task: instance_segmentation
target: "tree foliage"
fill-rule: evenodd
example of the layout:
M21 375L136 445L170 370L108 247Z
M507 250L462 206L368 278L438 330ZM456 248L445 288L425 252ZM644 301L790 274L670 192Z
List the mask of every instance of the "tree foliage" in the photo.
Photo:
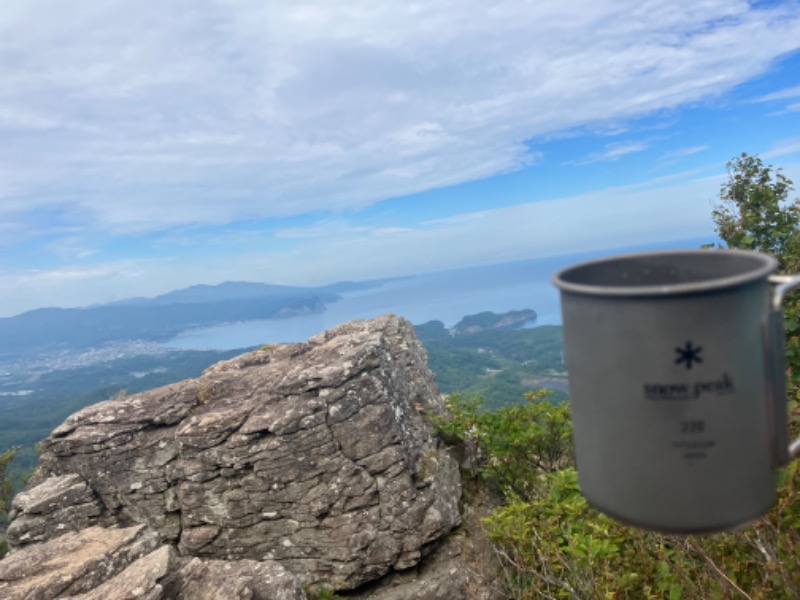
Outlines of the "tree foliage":
M711 212L719 235L729 248L758 251L770 254L777 259L781 273L800 273L800 199L790 200L789 196L794 189L792 181L783 175L780 169L766 164L757 156L744 153L727 163L728 179L722 185L720 191L720 204ZM800 294L794 293L784 302L786 339L786 354L790 387L790 399L795 399L800 393Z
M10 481L6 476L6 469L15 456L18 450L16 446L0 453L0 516L4 513L13 493L13 488Z
M735 532L702 537L663 535L627 526L594 510L581 494L572 458L572 426L567 403L551 404L545 390L529 394L524 404L505 407L495 411L484 410L485 402L475 395L456 394L448 398L449 416L436 421L445 438L473 445L479 466L474 475L504 491L506 502L482 521L502 567L506 588L511 598L522 600L543 598L718 599L736 598L789 599L800 597L800 463L796 461L780 472L778 502L769 514L755 523Z
M512 500L483 521L502 564L507 588L513 598L523 600L543 598L718 599L736 598L791 599L800 597L800 508L797 501L797 490L800 483L800 465L794 463L782 474L778 503L768 515L751 525L735 532L702 537L662 535L624 525L594 510L580 493L575 469L569 468L540 477L539 494L529 501Z
M0 559L4 556L7 550L7 546L4 538L4 534L8 505L14 493L14 487L10 479L7 475L7 468L20 448L14 447L0 453Z
M563 344L560 326L541 326L531 329L504 330L500 329L451 335L440 324L417 327L418 336L424 345L428 355L429 368L436 374L437 387L446 394L459 393L477 394L487 402L484 408L497 409L504 405L517 404L523 401L525 393L542 386L542 379L548 379L557 383L565 379L562 355Z
M780 169L764 164L761 158L743 153L727 163L728 179L722 185L720 191L720 203L712 212L719 236L731 248L760 251L773 255L779 262L781 271L796 270L800 264L800 204L798 200L790 201L788 196L793 189L793 182L783 175Z
M482 397L469 394L453 394L447 398L449 417L436 419L438 428L447 436L461 440L470 451L477 471L486 480L495 485L511 497L530 499L535 495L538 486L536 474L556 471L571 463L573 458L572 425L569 405L565 403L552 404L549 400L550 390L539 389L525 394L525 403L504 406L496 410L484 410L486 402Z

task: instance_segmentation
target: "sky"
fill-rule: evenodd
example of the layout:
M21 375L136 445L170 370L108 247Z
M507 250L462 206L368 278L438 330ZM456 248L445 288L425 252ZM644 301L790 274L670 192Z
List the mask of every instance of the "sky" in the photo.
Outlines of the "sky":
M730 160L742 152L757 154L800 184L800 3L796 1L678 0L428 0L421 2L262 0L2 0L0 7L0 318L43 306L81 306L231 280L308 285L427 272L458 267L585 252L612 253L639 246L693 247L716 239L710 214Z

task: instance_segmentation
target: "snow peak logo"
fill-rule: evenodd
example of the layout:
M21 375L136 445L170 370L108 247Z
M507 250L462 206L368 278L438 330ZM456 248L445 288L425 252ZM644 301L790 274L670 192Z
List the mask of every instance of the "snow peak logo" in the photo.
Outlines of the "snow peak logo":
M702 347L694 346L691 341L687 341L683 347L676 347L675 352L679 355L675 359L675 363L679 364L683 363L687 369L692 369L694 362L699 364L703 362L701 355L703 349Z
M723 396L732 394L735 390L733 382L728 374L724 373L719 379L692 383L670 383L644 384L644 395L649 400L695 400L707 395Z

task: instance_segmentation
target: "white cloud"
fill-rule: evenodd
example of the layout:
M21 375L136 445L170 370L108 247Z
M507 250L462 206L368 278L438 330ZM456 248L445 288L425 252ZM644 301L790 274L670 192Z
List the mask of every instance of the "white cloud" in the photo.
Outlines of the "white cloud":
M605 248L664 242L712 234L709 203L719 185L716 181L696 181L667 187L632 186L490 210L463 213L448 219L429 220L416 227L385 227L374 229L352 224L346 219L328 220L279 232L284 243L273 247L262 244L255 252L256 240L245 240L238 254L202 259L202 279L209 284L234 279L295 283L328 283L338 279L361 279L436 270L471 264L475 265L536 256L557 255ZM195 283L198 267L193 257L174 258L155 261L118 261L90 266L69 266L45 271L0 274L0 283L7 292L3 309L11 311L35 297L60 297L63 304L85 305L100 298L107 300L140 295L153 295ZM570 231L581 231L581 236L565 234ZM146 279L138 276L147 271Z
M144 3L131 0L5 0L0 15L0 114L0 173L14 174L0 185L0 218L28 223L26 215L38 210L53 211L68 224L120 233L144 232L195 223L218 224L250 218L357 209L380 200L514 170L535 160L525 141L583 127L597 127L717 95L764 71L775 57L800 48L800 16L793 5L753 10L746 2L725 0L663 2L659 0L480 2L476 0L433 0L427 3L293 2L182 0L166 3ZM609 148L598 160L610 160L638 149L633 145Z
M641 152L648 148L648 144L644 142L639 142L632 141L628 142L620 142L607 144L604 151L591 154L581 159L570 161L564 164L581 165L586 165L601 162L613 162L629 154Z
M465 220L462 226L445 227L414 233L413 246L421 256L437 256L441 267L462 264L477 264L537 256L557 255L607 248L674 241L711 234L709 203L714 191L703 184L693 182L682 185L644 191L633 188L613 188L593 193L519 205L481 213L481 219ZM411 246L409 239L399 239L398 246ZM569 231L581 232L570 236ZM471 239L481 242L470 244Z
M301 243L264 256L253 256L249 263L250 272L295 283L328 283L333 273L340 279L383 278L387 273L404 274L522 259L638 246L673 244L679 247L687 240L702 239L711 242L717 238L710 214L725 174L698 178L694 171L685 171L681 180L673 180L677 175L632 185L610 188L589 193L495 209L461 213L451 218L425 222L422 227L388 232L376 237L355 236L346 221L337 226L327 223L327 237ZM800 163L785 164L784 174L793 179L800 177ZM300 272L294 265L304 265Z
M754 99L754 102L766 102L778 100L797 98L800 97L800 86L795 86L764 95Z
M710 214L725 174L698 178L693 170L664 178L572 196L500 208L464 212L448 218L423 221L416 226L367 228L346 217L323 220L277 232L281 243L270 243L276 232L228 232L223 242L227 252L200 258L189 255L162 256L158 259L114 261L87 266L79 261L56 269L17 272L0 269L0 288L4 290L2 317L42 304L41 298L59 298L59 306L76 306L137 296L150 296L202 282L212 284L234 279L289 284L323 284L346 279L367 279L529 258L640 246L672 244L679 248L688 240L716 240ZM784 165L787 177L800 182L800 162ZM240 240L239 248L231 248L232 237Z
M800 153L800 138L790 138L788 139L780 140L773 145L770 149L760 154L761 157L765 159L770 159L793 154Z
M70 306L85 306L96 302L100 299L109 301L138 295L136 291L137 278L143 273L142 267L146 266L146 261L117 261L89 266L75 264L46 269L30 269L19 272L0 268L0 287L7 291L4 296L0 317L10 316L31 308L41 306L44 298L47 305ZM58 302L52 302L53 298L58 298Z
M676 162L683 158L705 151L710 147L706 145L701 145L699 146L695 146L677 149L664 154L661 160L666 163Z
M64 236L56 239L48 243L46 247L48 251L67 260L87 258L97 253L97 249L89 247L86 243L86 240L79 237Z
M754 99L753 102L772 102L782 100L792 100L800 98L800 86L793 86L795 87L786 88ZM783 107L782 109L771 114L777 115L781 115L787 112L793 112L800 111L800 102L791 102Z

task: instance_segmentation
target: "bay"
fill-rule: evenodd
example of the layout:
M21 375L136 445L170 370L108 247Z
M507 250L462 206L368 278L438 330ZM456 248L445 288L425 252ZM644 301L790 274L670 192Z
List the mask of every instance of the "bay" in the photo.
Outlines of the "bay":
M241 322L185 331L166 343L166 347L187 350L225 350L251 347L263 344L305 341L311 336L346 321L371 318L390 313L400 315L417 325L436 319L451 327L467 315L490 311L498 313L529 308L537 312L536 325L560 324L560 311L557 291L549 280L556 270L574 261L574 257L556 257L466 268L391 279L373 288L343 294L339 301L328 304L323 312L284 318Z
M242 322L186 331L164 344L170 348L193 350L230 350L267 344L304 341L315 334L347 321L372 318L388 313L400 315L417 325L434 320L442 321L449 328L465 316L485 311L498 313L529 308L537 312L536 325L561 325L561 317L558 292L551 282L553 274L564 267L580 262L619 253L698 248L708 240L691 238L677 242L631 247L622 247L613 252L608 249L585 253L499 263L389 279L376 287L344 294L339 301L328 304L323 312L295 317Z

